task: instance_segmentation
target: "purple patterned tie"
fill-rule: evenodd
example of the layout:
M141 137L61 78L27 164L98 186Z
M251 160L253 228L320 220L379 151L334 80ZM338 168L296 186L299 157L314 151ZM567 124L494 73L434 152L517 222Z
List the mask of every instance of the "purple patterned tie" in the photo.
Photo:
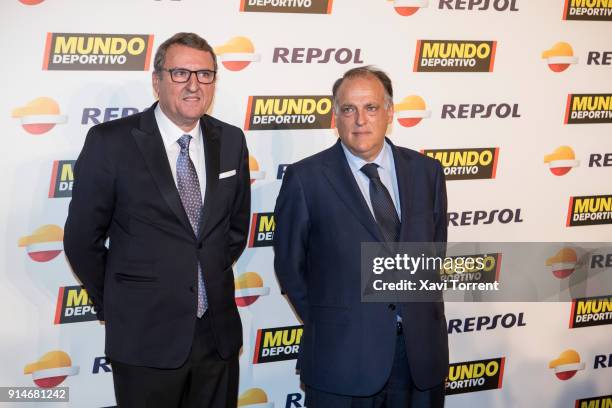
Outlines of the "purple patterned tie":
M176 173L177 171L177 185L181 200L195 234L197 237L199 232L199 225L202 206L202 199L200 186L198 176L194 165L189 155L189 147L191 136L186 134L176 140L180 147L180 153L177 160ZM197 316L199 319L204 314L208 307L208 301L200 263L198 261L198 293Z

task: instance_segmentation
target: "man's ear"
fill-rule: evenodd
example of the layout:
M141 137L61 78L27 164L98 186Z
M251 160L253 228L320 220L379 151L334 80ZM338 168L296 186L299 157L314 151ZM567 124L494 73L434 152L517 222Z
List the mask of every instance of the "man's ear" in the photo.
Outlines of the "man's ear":
M391 102L387 108L388 124L391 124L393 120L394 114L394 106Z
M161 80L159 73L155 71L153 71L152 74L152 84L154 92L156 98L159 98L159 88L160 84L159 83Z

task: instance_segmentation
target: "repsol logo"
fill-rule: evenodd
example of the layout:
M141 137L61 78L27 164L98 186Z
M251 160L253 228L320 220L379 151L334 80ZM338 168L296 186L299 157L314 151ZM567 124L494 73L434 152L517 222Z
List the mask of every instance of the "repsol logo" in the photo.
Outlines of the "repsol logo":
M150 60L153 41L153 35L135 34L103 34L81 33L48 33L43 64L43 70L76 70L145 71L149 69Z
M92 370L92 374L106 373L110 373L112 372L112 368L110 360L107 357L103 356L102 357L98 357L94 358L94 360Z
M580 20L603 21L612 21L612 3L608 0L565 0L565 3L563 15L563 20Z
M60 198L71 197L74 179L74 166L77 160L58 160L53 162L53 166L51 174L51 178L48 197L51 198Z
M57 300L56 312L54 322L55 324L74 323L88 321L97 321L96 312L84 287L80 286L69 286L67 287L60 287Z
M612 408L612 393L611 395L607 395L587 398L576 400L575 404L575 408Z
M599 225L612 224L612 195L599 195L597 196L582 196L570 197L566 226L569 227L589 225Z
M422 150L421 152L427 156L436 159L442 164L447 181L448 180L483 179L490 179L495 178L499 152L499 148L492 147L490 148L443 149L436 149Z
M297 392L295 393L291 393L287 395L285 403L285 408L301 408L305 406L304 396L301 392Z
M270 212L266 213L253 213L248 247L259 247L270 246L273 244L273 240L275 228L274 212Z
M290 326L286 327L259 329L257 334L253 362L255 364L263 363L296 359L299 352L299 347L303 331L303 326Z
M569 326L571 328L578 328L612 324L612 296L600 296L598 297L591 297L574 299L572 303Z
M607 123L612 123L612 94L569 94L567 99L565 119L563 123L567 124Z
M445 386L445 394L450 395L502 388L505 357L500 358L454 363L449 365L449 372Z
M600 268L612 268L612 253L607 253L603 254L593 254L590 258L589 265L591 269Z
M322 129L329 129L333 127L333 113L331 96L249 96L244 128L246 130Z
M291 48L275 47L273 54L273 63L317 63L322 64L334 61L339 64L345 64L349 63L362 64L361 54L362 50L359 48L355 49L343 48L329 48L325 49L317 48Z
M477 254L466 256L447 256L446 260L451 258L454 262L444 262L440 270L440 275L441 281L446 282L450 280L462 282L487 283L498 282L501 268L502 253L491 253L489 254ZM467 262L470 261L478 260L478 262Z
M593 153L589 155L588 167L612 167L612 153Z
M501 119L512 118L520 118L521 116L518 110L518 104L501 103L499 104L490 104L486 105L482 104L461 104L457 105L451 104L444 104L442 107L441 119L467 119L482 118L484 119L492 117Z
M439 0L438 8L441 9L462 10L466 10L470 11L475 10L488 10L492 9L496 11L504 11L515 12L520 10L517 7L517 0L444 0Z
M506 328L522 327L526 325L523 312L516 314L512 313L502 314L504 315L499 314L492 316L485 315L485 316L470 317L463 319L452 319L448 321L448 334L460 333L464 333L485 330L493 330L499 327Z
M493 72L495 54L497 43L496 41L470 41L448 40L418 40L417 42L413 70L416 72Z
M139 108L129 107L111 107L105 108L87 107L83 109L81 120L81 125L95 125L112 120L122 118L140 112Z
M612 368L612 354L603 354L599 355L595 355L594 359L593 368L593 369L608 368Z
M448 212L448 226L463 226L485 224L491 224L495 222L503 224L514 223L519 223L523 222L521 215L521 209L501 209L468 211L458 212Z
M587 57L587 65L612 65L612 51L605 51L601 52L597 51L589 51Z
M326 14L331 14L333 0L241 0L240 7L240 12L261 12L284 13Z

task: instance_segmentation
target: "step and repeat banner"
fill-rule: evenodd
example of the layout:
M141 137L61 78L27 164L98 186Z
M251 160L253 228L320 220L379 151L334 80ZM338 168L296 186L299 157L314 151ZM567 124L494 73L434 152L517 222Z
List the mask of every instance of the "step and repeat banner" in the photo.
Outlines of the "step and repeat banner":
M330 95L333 81L349 68L372 63L389 73L394 83L395 119L388 133L393 142L438 159L445 168L449 200L449 241L563 242L568 244L546 256L544 279L563 290L576 267L611 268L612 245L591 256L581 255L570 243L612 241L612 0L89 0L3 0L1 5L0 50L2 158L1 208L0 387L69 387L70 403L48 403L44 406L113 407L112 367L104 355L104 326L96 320L87 294L71 272L62 248L63 228L72 191L74 164L90 126L142 111L155 101L151 85L152 56L160 43L178 31L193 31L210 41L220 61L216 96L210 114L244 129L250 152L252 215L247 249L234 267L236 300L245 329L241 359L239 407L291 408L304 406L304 394L294 367L303 329L280 290L273 269L274 204L287 165L332 145L337 139ZM446 387L448 407L612 407L612 312L611 295L543 303L450 303L446 305L451 360ZM497 258L488 269L469 271L476 282L493 269L503 283L503 266ZM14 406L40 406L35 401Z

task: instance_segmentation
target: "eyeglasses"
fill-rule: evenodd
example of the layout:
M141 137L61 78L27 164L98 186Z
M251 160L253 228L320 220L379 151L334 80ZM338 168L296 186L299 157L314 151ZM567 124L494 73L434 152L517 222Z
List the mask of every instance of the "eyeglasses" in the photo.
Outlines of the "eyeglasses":
M215 79L216 71L206 69L194 71L182 68L175 68L171 69L162 69L162 71L166 71L170 73L170 76L173 82L180 83L186 83L190 81L192 74L195 74L197 81L202 84L211 84Z

